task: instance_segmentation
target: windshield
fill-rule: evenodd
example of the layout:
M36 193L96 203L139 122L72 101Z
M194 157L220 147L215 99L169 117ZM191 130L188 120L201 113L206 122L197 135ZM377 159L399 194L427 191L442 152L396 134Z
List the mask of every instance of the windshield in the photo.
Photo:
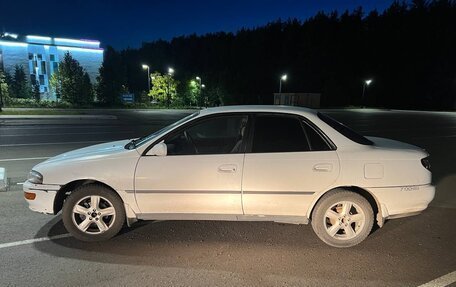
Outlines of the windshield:
M333 128L347 138L359 144L366 145L373 145L373 142L368 139L350 128L339 122L327 115L319 112L317 116L327 124Z
M158 136L169 131L187 121L194 118L199 115L199 111L198 111L179 120L155 132L149 135L133 140L125 146L125 148L130 149L139 147L153 138Z

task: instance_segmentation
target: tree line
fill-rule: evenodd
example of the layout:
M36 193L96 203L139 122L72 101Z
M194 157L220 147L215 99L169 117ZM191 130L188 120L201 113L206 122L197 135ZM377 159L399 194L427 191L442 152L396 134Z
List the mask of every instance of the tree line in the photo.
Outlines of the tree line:
M411 109L453 109L456 105L456 2L449 0L417 0L409 2L394 2L383 12L374 11L365 12L361 7L352 11L326 13L320 12L303 22L297 19L280 20L252 29L242 29L235 33L218 32L200 36L194 35L177 37L169 41L160 40L144 43L137 49L130 48L119 51L109 47L105 50L105 58L100 71L98 94L101 101L107 104L118 102L120 93L127 91L136 95L137 100L145 99L141 95L148 94L147 76L140 65L147 64L153 73L165 74L167 67L172 66L176 71L174 78L180 83L177 87L177 101L193 97L189 84L197 76L201 77L206 86L205 97L210 105L225 104L272 104L273 93L278 91L279 79L284 72L289 76L283 84L282 92L308 92L321 93L323 107L358 105ZM363 82L372 78L372 82L366 90L364 104L362 98Z
M144 43L137 49L130 48L118 51L111 47L106 47L96 83L91 83L88 74L68 52L59 64L58 72L52 75L50 81L52 92L56 93L59 100L78 106L95 103L106 106L122 105L122 95L134 94L135 102L168 106L210 106L236 104L273 104L273 92L278 92L280 75L287 74L287 80L282 83L282 92L303 92L320 93L322 107L358 106L363 105L389 108L450 110L456 106L456 0L416 0L409 2L394 1L383 13L375 10L365 13L361 7L352 11L324 13L320 12L306 20L291 19L284 21L278 20L261 27L240 30L235 33L224 32L176 37L169 41L160 40ZM10 98L28 98L40 100L38 83L29 85L22 67L17 66L11 74L0 72L0 92ZM364 85L367 79L371 80L370 85ZM173 73L169 73L170 66L174 68Z

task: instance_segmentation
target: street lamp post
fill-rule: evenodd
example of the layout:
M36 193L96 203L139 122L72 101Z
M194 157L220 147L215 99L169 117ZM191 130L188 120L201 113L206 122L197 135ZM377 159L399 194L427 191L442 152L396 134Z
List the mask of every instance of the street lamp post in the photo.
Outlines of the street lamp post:
M168 75L170 76L168 81L167 102L167 106L169 109L170 103L170 90L171 78L174 73L175 72L173 68L169 67L168 70Z
M199 104L201 105L203 104L202 93L202 79L198 76L196 76L196 80L198 81L199 85Z
M205 84L202 84L200 85L201 89L200 87L201 99L202 97L204 107L207 107L207 102L205 98L203 96L202 90L206 88Z
M3 104L3 100L2 87L2 83L0 80L0 112L2 112Z
M282 81L286 81L287 79L287 75L285 74L280 77L279 86L279 93L281 96L282 90Z
M145 70L147 70L147 79L148 87L148 91L150 91L150 67L148 65L144 64L143 63L142 68Z
M366 80L365 80L363 84L362 99L362 105L364 108L365 104L365 92L368 86L372 83L372 79L368 79Z

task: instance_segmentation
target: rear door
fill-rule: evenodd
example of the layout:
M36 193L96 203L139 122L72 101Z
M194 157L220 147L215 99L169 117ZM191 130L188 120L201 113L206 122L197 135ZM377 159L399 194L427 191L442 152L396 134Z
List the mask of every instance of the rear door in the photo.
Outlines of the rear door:
M339 161L336 153L319 133L318 129L298 116L281 114L259 114L254 117L250 146L245 156L242 186L243 193L242 198L245 215L272 215L295 216L305 216L314 194L327 188L337 179L339 172Z

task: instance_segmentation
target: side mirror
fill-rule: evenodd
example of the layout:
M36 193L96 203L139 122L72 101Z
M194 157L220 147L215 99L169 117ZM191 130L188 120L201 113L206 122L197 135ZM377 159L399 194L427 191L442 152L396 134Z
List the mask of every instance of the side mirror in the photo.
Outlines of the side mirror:
M166 156L167 154L167 146L164 142L160 142L152 147L147 153L148 156Z

